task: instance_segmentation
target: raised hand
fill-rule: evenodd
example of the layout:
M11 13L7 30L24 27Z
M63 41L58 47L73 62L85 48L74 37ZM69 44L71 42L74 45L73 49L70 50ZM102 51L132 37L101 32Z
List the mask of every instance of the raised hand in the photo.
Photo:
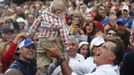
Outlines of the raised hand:
M47 55L51 57L57 58L61 56L62 56L62 54L60 50L59 51L56 45L55 41L56 40L52 41L52 48L49 48L41 44L41 47L45 50L46 50Z

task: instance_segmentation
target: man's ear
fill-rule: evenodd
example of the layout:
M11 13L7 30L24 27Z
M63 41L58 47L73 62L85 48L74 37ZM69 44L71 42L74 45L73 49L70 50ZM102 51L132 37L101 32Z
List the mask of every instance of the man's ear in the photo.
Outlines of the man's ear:
M109 57L111 58L108 59L112 61L117 58L116 57L114 54L113 54L112 53Z
M22 49L21 49L17 52L20 53L22 52Z

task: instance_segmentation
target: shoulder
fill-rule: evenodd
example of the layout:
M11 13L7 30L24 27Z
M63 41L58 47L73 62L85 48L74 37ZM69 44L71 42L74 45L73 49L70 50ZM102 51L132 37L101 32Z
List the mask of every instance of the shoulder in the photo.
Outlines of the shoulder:
M82 58L84 58L81 54L77 53L76 56Z
M9 68L14 68L19 69L19 63L17 62L13 62L15 63L11 64Z
M22 67L21 63L17 60L11 64L9 68L10 69L16 69L20 71L22 71Z
M82 55L77 53L76 55L76 59L77 58L83 61L84 60L85 60L84 56L82 56Z
M11 68L7 70L4 74L5 75L23 75L23 74L20 70L13 68Z

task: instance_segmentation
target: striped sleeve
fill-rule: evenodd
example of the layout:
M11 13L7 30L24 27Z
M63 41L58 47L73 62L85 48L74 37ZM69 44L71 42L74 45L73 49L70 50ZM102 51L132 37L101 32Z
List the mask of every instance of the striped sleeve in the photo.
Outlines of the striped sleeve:
M63 26L59 29L60 31L61 40L62 40L65 50L68 50L69 48L69 43L68 36L69 38L69 33L65 25L66 24L62 25Z

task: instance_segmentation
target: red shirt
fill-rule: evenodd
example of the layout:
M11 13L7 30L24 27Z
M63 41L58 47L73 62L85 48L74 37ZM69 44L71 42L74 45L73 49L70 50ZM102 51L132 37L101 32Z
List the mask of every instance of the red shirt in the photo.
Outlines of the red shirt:
M14 57L14 53L17 47L17 44L16 44L12 42L9 47L7 51L3 53L1 57L2 69L2 73L3 73L7 70L11 63L15 60Z

